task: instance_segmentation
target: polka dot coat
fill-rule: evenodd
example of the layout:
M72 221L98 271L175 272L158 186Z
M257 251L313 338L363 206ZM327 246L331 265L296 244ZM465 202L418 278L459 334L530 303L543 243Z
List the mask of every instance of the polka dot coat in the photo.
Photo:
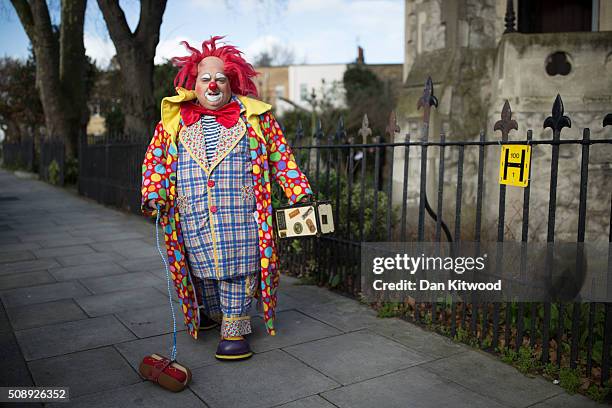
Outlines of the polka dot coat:
M298 202L304 195L313 193L306 177L299 169L279 125L270 110L271 106L251 98L239 96L243 108L241 114L246 126L251 158L258 223L259 246L261 267L260 293L267 333L275 335L274 321L277 298L276 292L279 281L278 262L272 228L272 209L271 182L279 183L286 195L290 204ZM182 234L180 214L175 202L176 192L177 147L176 138L181 126L179 103L195 98L194 92L176 88L179 95L165 99L162 103L162 120L157 125L152 139L147 149L142 167L142 210L145 215L155 216L157 211L151 211L145 204L154 199L163 209L160 218L163 229L171 276L180 301L186 327L189 334L194 338L198 337L199 321L198 306L191 277L185 257L185 248Z

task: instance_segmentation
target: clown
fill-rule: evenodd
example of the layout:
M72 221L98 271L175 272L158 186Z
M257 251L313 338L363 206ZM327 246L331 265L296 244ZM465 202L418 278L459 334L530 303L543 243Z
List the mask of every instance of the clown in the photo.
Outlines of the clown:
M221 337L216 353L217 359L232 360L248 358L253 354L244 335L251 333L249 310L253 297L260 297L267 333L275 335L274 322L279 277L275 244L273 240L271 182L279 183L291 204L312 199L312 192L308 180L300 171L278 123L271 112L271 106L246 95L258 95L252 79L257 73L234 46L216 44L222 37L213 37L203 42L201 51L183 43L191 55L172 59L179 70L174 82L177 94L163 99L161 105L161 117L147 150L142 168L142 211L149 216L160 212L171 275L178 295L188 333L197 340L199 331L220 326Z

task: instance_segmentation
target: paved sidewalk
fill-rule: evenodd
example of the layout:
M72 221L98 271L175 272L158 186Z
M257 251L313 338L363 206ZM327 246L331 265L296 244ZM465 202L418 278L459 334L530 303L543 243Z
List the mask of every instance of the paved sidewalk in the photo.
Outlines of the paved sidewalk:
M365 407L581 407L600 406L580 396L569 396L560 388L540 378L527 378L513 368L487 355L397 319L378 319L370 308L321 288L298 285L294 278L281 277L277 337L266 336L260 316L255 316L251 345L256 354L245 362L219 362L213 358L218 336L205 332L196 342L184 332L179 314L178 360L191 368L195 377L187 390L174 394L140 378L136 368L144 355L154 352L168 353L171 343L171 322L164 271L154 245L154 226L143 218L109 209L64 190L0 170L0 347L3 363L0 385L70 386L71 407L282 407L288 408ZM271 378L264 384L261 370L269 371ZM126 308L136 308L140 312L127 314Z

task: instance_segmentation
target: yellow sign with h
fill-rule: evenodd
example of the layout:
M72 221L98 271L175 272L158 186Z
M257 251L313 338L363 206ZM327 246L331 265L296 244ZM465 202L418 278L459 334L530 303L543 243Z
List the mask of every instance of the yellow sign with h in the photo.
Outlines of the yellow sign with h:
M499 183L521 187L527 187L529 180L530 159L531 153L531 146L525 145L502 145L501 151L499 177Z

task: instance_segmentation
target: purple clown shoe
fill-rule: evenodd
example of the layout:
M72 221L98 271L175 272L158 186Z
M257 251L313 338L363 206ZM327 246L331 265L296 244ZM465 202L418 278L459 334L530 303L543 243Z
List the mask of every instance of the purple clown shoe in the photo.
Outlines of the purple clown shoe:
M248 342L243 336L223 338L219 343L215 356L217 359L224 360L241 360L249 358L253 355Z

